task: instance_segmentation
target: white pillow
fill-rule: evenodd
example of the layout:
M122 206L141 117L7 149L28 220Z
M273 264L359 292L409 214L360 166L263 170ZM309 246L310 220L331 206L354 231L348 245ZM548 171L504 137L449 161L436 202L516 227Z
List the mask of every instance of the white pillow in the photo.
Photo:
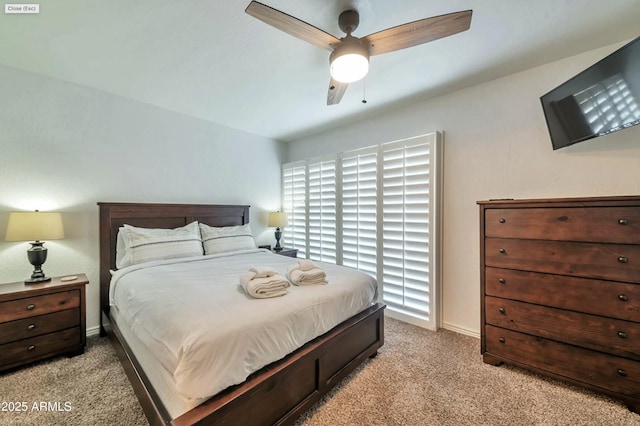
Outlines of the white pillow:
M203 256L203 250L198 223L195 221L185 226L173 229L163 229L141 228L125 224L119 229L116 253L116 268L121 268L149 261L196 256Z
M239 226L213 227L199 223L205 254L208 255L247 249L257 248L249 224Z

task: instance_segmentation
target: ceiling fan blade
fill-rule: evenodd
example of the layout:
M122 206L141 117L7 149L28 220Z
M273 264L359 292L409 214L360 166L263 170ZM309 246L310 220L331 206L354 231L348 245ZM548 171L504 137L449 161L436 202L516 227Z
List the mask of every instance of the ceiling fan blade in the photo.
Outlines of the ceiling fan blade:
M332 45L336 45L340 43L339 39L332 35L314 26L278 10L258 2L252 1L245 10L246 13L272 26L293 36L308 42L316 46L327 49L332 50Z
M343 83L337 81L332 78L329 87L327 97L327 105L331 105L338 104L341 100L348 86L348 83Z
M470 26L472 14L472 10L457 12L423 19L394 27L361 38L370 44L370 55L377 55L411 47L468 30Z

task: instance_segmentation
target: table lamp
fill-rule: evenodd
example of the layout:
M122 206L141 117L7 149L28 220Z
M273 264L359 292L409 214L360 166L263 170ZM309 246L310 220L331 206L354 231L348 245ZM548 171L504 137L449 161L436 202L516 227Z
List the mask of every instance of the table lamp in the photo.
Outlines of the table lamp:
M268 227L276 227L275 235L276 241L276 246L274 247L274 251L280 251L283 249L280 244L280 240L282 236L281 228L282 228L288 225L288 218L286 212L270 212L268 219Z
M44 241L40 240L52 240L64 238L64 232L61 214L50 212L40 212L37 210L34 212L11 212L9 216L5 240L8 241L30 241L32 247L26 251L30 263L35 267L30 279L25 280L25 284L41 283L52 279L45 276L42 267L47 257L47 248L43 247Z

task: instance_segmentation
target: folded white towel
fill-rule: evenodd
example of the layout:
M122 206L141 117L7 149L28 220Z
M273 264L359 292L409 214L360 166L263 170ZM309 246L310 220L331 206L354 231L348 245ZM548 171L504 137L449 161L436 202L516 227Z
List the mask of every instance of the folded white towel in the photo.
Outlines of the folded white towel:
M240 276L240 284L249 295L255 298L267 298L283 296L289 292L285 289L290 286L286 278L281 275L277 274L267 277L256 277L256 272L250 271Z
M255 272L255 278L259 278L270 277L275 275L278 273L277 270L272 267L268 266L261 266L259 267L254 267L250 268L250 272Z
M293 284L298 285L322 285L327 284L326 278L326 274L322 269L317 268L306 271L302 271L298 269L292 271L289 276Z
M320 285L327 284L325 271L316 266L312 269L304 270L300 269L299 263L291 265L288 269L288 274L290 279L293 284L298 285Z

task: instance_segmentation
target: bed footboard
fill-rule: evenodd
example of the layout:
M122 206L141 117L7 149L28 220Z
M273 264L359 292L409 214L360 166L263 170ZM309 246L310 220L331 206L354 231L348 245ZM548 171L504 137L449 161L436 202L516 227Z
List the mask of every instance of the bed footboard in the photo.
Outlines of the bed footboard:
M291 425L297 418L364 361L375 355L384 342L384 305L376 304L339 325L324 335L319 337L285 358L270 365L253 374L243 383L226 390L176 419L170 419L167 413L127 345L122 343L115 323L108 324L107 331L116 347L116 351L151 425L173 424L177 426L192 425Z

